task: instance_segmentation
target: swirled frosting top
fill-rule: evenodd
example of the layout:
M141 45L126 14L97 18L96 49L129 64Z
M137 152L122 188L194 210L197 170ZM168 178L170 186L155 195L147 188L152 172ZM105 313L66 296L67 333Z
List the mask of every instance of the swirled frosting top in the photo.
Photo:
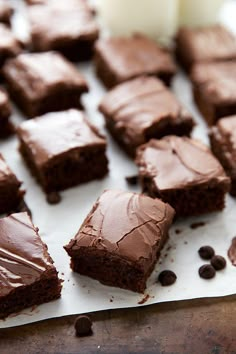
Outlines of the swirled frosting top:
M150 264L155 259L157 251L160 249L171 225L174 214L172 207L158 199L153 199L149 197L135 193L116 190L106 190L97 201L90 212L76 235L65 248L69 254L73 257L79 249L86 247L104 250L133 262Z
M159 191L188 188L199 185L215 185L221 183L227 185L230 183L229 179L226 175L224 169L208 148L199 141L185 137L169 136L159 140L152 140L138 149L136 161L140 170L140 174L144 177L150 178L157 189Z
M33 225L27 213L17 213L4 218L0 219L0 296L3 296L9 293L16 288L27 285L29 285L38 280L39 280L43 273L50 270L55 271L52 261L48 253L46 245L42 241L38 233L38 229Z

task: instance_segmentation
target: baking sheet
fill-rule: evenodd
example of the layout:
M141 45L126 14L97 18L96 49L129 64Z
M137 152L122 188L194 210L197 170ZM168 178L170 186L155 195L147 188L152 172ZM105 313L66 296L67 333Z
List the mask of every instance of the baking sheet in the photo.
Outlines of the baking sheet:
M128 291L105 286L94 280L72 273L69 266L70 260L63 248L78 230L83 220L98 196L107 188L119 188L125 190L130 189L138 192L139 188L131 188L126 184L125 177L137 173L136 165L116 146L104 129L103 117L97 112L97 106L105 91L95 77L92 66L83 64L78 66L87 78L90 85L90 93L84 96L84 103L90 120L94 123L108 136L108 156L110 164L110 173L105 179L70 189L62 193L62 203L53 206L47 204L44 194L29 173L17 151L18 143L16 137L0 143L0 150L20 180L24 181L24 188L28 191L25 198L32 211L34 223L39 227L41 237L47 244L51 255L59 272L59 276L64 280L61 300L56 301L33 308L27 309L0 322L0 328L16 326L46 319L68 315L108 309L134 307L169 301L208 297L214 297L231 295L236 293L236 270L227 259L227 268L217 273L215 278L207 281L202 279L198 276L198 268L204 263L198 255L197 251L203 245L212 245L215 249L216 253L226 257L232 239L236 234L236 200L227 196L227 206L223 212L189 219L175 223L171 229L169 241L162 253L160 261L157 265L148 282L148 287L144 295L136 294ZM193 135L208 143L206 127L192 103L191 88L184 75L179 73L174 81L173 88L179 98L193 114L198 124ZM156 281L159 272L166 269L171 269L177 274L178 280L172 287L162 287ZM222 13L222 20L236 31L236 2L230 1L226 5ZM17 16L15 20L16 28L20 26L22 36L26 33L27 27L21 17ZM199 221L205 222L205 226L195 229L190 228L191 224ZM16 109L13 118L17 123L23 119ZM15 4L22 5L19 0L15 0ZM177 228L181 233L176 233Z

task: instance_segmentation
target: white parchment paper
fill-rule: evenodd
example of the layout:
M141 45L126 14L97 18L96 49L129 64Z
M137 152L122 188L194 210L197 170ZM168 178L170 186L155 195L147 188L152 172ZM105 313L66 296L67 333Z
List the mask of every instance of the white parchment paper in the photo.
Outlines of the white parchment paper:
M105 286L94 280L71 272L69 265L70 260L63 248L77 231L96 199L105 189L110 188L130 189L125 182L125 176L137 174L136 166L113 142L103 127L104 123L102 117L97 111L97 106L105 91L96 78L91 65L80 65L79 68L87 78L90 85L90 93L84 96L84 103L90 120L94 123L108 136L108 154L110 165L110 174L100 182L93 182L62 192L62 202L54 206L48 205L45 200L45 196L27 169L17 149L18 143L16 137L0 143L0 150L20 180L24 181L24 187L27 191L25 199L32 211L35 225L40 228L40 234L44 242L48 245L50 254L54 260L60 276L64 281L61 299L32 309L27 309L0 322L0 328L21 325L50 318L101 310L142 306L139 302L146 296L123 290ZM145 294L149 296L145 305L168 301L231 295L236 293L236 269L227 259L227 268L217 273L215 278L207 281L200 278L198 274L198 268L204 263L198 255L197 250L203 245L212 245L215 249L217 254L227 257L227 251L236 232L236 200L227 196L227 206L223 212L180 221L173 226L170 233L170 239L162 253L161 258L148 282L148 287ZM173 85L173 89L179 98L193 114L198 124L193 135L208 144L207 129L192 102L191 89L190 85L183 74L178 74ZM233 29L236 30L236 3L230 0L224 8L222 14L222 20ZM159 272L165 269L171 269L177 274L178 280L172 287L162 287L156 281ZM27 28L21 16L16 14L15 25L22 30ZM192 222L205 221L205 226L195 229L190 228ZM24 120L16 109L13 117L16 122ZM176 234L176 229L182 230L181 234ZM15 4L19 5L21 0L16 0ZM139 191L138 187L132 189Z

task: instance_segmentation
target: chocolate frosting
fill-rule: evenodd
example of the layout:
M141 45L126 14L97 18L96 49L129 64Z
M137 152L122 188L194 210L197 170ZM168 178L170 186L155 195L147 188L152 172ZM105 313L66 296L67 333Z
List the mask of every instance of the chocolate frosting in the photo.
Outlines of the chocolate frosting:
M236 266L236 238L235 236L232 240L232 243L228 251L228 256L232 264L232 265Z
M98 37L99 31L90 7L85 0L72 0L68 1L49 0L45 6L41 5L29 7L29 17L32 35L35 40L37 39L37 48L44 51L52 49L53 45L57 46L58 44L73 40L96 40Z
M156 257L157 252L163 244L163 238L165 238L171 225L174 214L174 210L167 204L158 199L153 199L146 196L130 192L125 192L117 190L106 190L95 204L76 235L65 248L68 254L76 257L76 251L85 247L88 247L100 250L104 250L133 262L144 262L151 263Z
M37 101L41 98L47 97L49 95L59 89L78 89L78 102L79 100L79 93L86 92L88 91L88 87L84 78L73 64L68 61L61 55L55 52L48 52L46 53L28 53L19 55L18 57L10 60L4 65L3 72L7 79L13 81L18 90L23 91L28 100Z
M223 168L207 147L198 141L185 137L169 136L159 140L152 140L148 143L140 147L137 154L136 162L140 169L139 172L142 177L151 178L155 187L159 191L163 191L177 189L185 189L199 185L212 186L220 184L229 186L230 182L223 169Z
M177 36L188 56L188 60L194 62L212 61L232 59L236 58L236 37L224 27L220 25L209 26L211 27L198 28L194 29L190 28L184 28L180 29Z
M96 128L92 125L89 122L82 111L73 109L66 111L49 113L35 119L23 122L18 129L18 137L27 145L31 152L34 161L39 167L46 163L51 159L73 150L94 147L106 147L106 142L103 136L99 134ZM79 157L79 151L78 153L78 159Z
M22 48L20 42L15 36L11 30L5 25L1 23L0 24L0 39L1 37L0 46L0 50L1 56L9 57L13 57L19 54L22 50Z
M32 284L43 276L45 272L52 270L56 272L51 259L47 251L47 247L42 241L37 230L32 223L27 213L17 213L4 218L0 219L0 296L4 296L19 287Z
M96 45L96 50L102 57L106 64L115 75L118 82L121 82L143 74L156 74L168 72L174 74L176 71L176 66L169 52L162 48L158 47L155 41L153 41L147 37L140 34L137 34L129 38L122 37L103 39L99 40Z
M145 142L146 138L145 134L147 129L158 123L163 124L168 122L169 123L177 124L182 122L189 121L194 125L191 115L190 115L166 86L158 79L154 77L140 77L118 85L107 94L102 101L99 107L100 111L106 116L111 117L117 129L122 129L122 133L126 135L126 141L130 141L139 145Z
M236 100L236 61L228 62L207 63L197 64L193 67L191 77L194 85L198 87L201 91L203 97L204 97L210 102L217 104L235 104Z

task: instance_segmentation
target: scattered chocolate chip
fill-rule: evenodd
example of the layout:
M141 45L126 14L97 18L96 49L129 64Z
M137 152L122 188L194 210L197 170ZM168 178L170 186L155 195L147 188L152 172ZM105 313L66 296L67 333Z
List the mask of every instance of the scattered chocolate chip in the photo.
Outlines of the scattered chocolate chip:
M138 181L138 176L127 176L129 177L125 177L126 181L129 185L137 185Z
M81 315L76 318L74 325L77 337L78 336L87 336L92 334L92 323L91 318L85 315Z
M177 234L179 234L183 231L180 229L176 229L175 232Z
M201 266L199 269L199 274L201 278L206 279L210 279L214 277L216 273L214 267L211 265L206 264L206 265Z
M193 223L189 226L193 229L197 229L197 228L205 226L205 222L195 222L197 223Z
M216 270L221 270L225 268L226 266L226 262L225 258L219 255L214 255L216 256L213 256L211 260L211 264L214 268Z
M198 250L198 252L199 254L202 259L207 260L211 259L214 255L215 253L214 249L210 246L204 246L202 247Z
M56 192L52 192L47 195L47 200L49 204L58 204L61 200L60 194Z
M161 272L158 277L158 281L160 282L162 286L168 286L174 284L177 278L176 274L172 271L168 270L165 270Z

